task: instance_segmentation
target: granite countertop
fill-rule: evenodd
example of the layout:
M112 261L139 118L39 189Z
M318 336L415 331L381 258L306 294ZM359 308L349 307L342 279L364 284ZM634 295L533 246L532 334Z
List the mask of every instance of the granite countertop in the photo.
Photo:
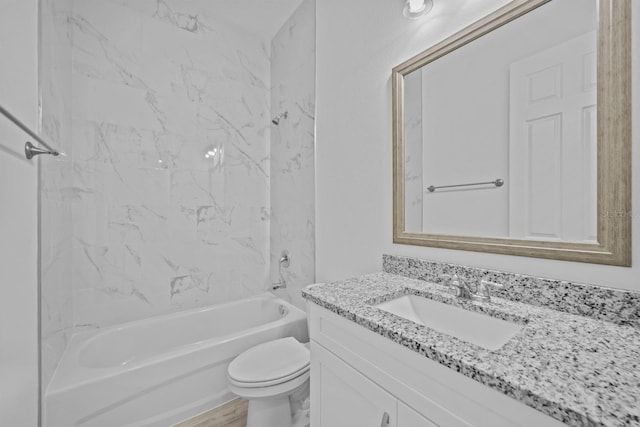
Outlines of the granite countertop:
M339 282L309 286L302 291L304 298L429 358L438 362L572 426L640 426L640 330L603 321L494 297L490 303L461 300L451 294L441 285L387 273L376 273ZM524 324L522 330L498 350L490 351L402 318L371 306L407 294L421 295L467 309L486 313L498 318Z

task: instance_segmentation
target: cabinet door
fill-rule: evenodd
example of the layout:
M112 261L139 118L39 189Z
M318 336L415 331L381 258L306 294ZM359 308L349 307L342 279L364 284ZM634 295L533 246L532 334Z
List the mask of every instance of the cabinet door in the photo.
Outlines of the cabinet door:
M403 403L398 400L398 408L397 406L398 414L398 427L439 427L439 426L412 409Z
M397 427L396 421L397 413L396 407L397 403L396 398L379 387L318 344L312 340L311 345L311 426L319 427Z

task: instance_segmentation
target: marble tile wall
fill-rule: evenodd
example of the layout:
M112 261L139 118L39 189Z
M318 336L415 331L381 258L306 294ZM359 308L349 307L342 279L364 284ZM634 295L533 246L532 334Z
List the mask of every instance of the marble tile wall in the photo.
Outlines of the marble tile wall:
M39 158L40 247L41 349L41 375L42 389L45 390L73 332L72 291L71 271L72 259L72 241L71 202L72 198L71 93L71 42L68 26L71 9L71 0L40 0L40 33L39 82L42 130L43 138L63 152L66 156Z
M315 282L315 183L314 179L315 119L315 0L305 0L285 23L271 42L271 110L273 117L286 111L289 118L282 119L278 126L271 125L271 191L270 274L271 284L283 279L287 282L287 289L276 291L281 295L285 295L296 305L304 309L304 301L301 297L302 287ZM280 252L284 249L289 251L291 259L289 268L279 269Z
M73 300L75 324L77 328L99 327L192 307L220 303L265 291L269 276L270 94L269 47L258 37L212 18L202 19L192 2L160 0L75 0L70 24L73 37L73 191ZM301 97L298 118L309 110Z

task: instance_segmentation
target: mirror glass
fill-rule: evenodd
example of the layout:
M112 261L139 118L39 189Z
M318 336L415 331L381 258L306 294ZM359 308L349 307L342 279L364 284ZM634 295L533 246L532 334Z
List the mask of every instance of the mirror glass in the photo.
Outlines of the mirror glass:
M404 227L405 232L548 241L594 243L598 241L597 196L597 0L553 0L404 76L403 120L404 142Z

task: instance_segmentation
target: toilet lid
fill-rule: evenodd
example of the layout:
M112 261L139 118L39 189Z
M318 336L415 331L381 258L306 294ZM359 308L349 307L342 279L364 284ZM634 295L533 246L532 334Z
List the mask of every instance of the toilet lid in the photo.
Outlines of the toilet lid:
M299 376L308 368L310 361L309 350L302 344L292 337L287 337L258 345L242 353L231 362L228 368L228 376L236 382L245 383L262 383Z

